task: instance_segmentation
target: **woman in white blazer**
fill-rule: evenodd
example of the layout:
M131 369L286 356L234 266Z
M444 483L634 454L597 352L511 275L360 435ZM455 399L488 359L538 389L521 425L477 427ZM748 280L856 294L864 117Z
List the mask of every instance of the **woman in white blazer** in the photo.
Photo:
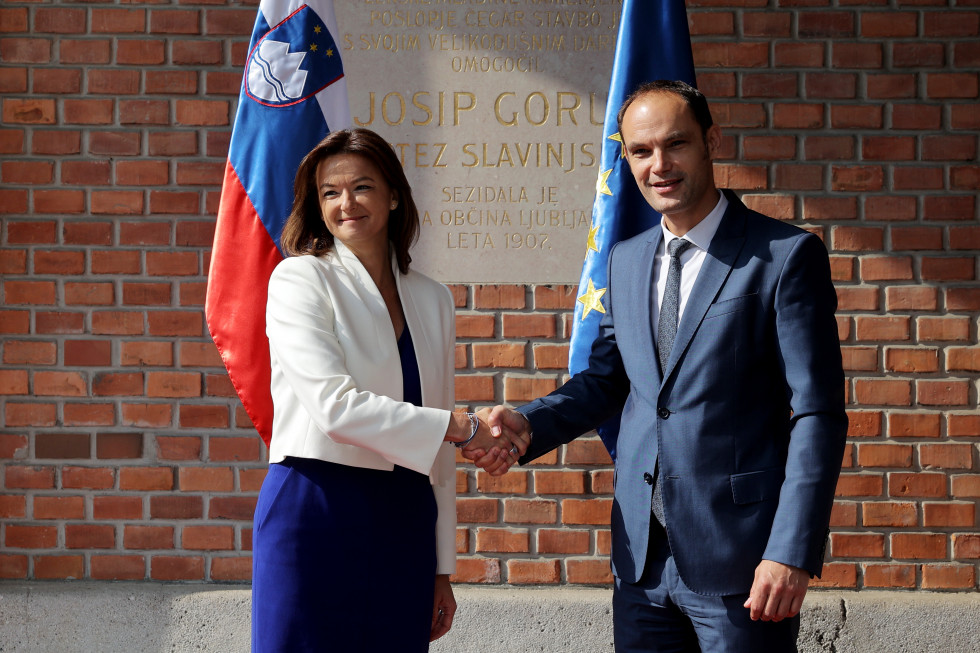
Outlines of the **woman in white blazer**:
M429 642L449 631L456 607L448 577L455 568L455 443L469 457L495 458L507 466L526 450L527 441L508 434L496 438L473 414L454 412L454 300L446 287L409 268L409 247L418 238L419 218L406 177L392 148L374 131L355 129L332 132L305 157L296 174L294 206L280 238L286 257L271 274L266 320L271 353L274 417L269 470L258 499L254 520L252 651L427 651Z

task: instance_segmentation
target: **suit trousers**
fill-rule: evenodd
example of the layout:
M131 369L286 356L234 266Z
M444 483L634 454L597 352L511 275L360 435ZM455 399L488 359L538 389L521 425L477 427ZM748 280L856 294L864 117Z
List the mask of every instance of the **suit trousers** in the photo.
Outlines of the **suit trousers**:
M651 533L645 572L636 584L628 583L616 578L613 598L615 651L619 653L796 653L800 616L778 622L751 621L748 608L742 607L749 593L724 596L708 596L695 593L685 585L677 570L664 529L655 519L651 519Z

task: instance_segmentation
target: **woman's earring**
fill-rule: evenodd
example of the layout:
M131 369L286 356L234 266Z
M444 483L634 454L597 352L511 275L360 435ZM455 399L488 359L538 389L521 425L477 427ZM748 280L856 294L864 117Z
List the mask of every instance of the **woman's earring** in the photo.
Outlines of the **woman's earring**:
M391 204L391 210L393 210L397 208L398 204L397 200L393 200Z

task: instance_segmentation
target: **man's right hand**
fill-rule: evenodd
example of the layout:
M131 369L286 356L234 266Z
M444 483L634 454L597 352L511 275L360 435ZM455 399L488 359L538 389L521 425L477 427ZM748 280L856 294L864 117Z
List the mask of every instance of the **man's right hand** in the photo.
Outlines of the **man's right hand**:
M488 424L492 436L497 442L514 443L511 447L492 446L486 447L483 442L477 443L474 437L474 446L467 447L462 450L462 456L496 477L506 473L517 460L526 450L531 438L530 426L525 417L519 413L502 405L491 408L483 408L476 413L482 424Z

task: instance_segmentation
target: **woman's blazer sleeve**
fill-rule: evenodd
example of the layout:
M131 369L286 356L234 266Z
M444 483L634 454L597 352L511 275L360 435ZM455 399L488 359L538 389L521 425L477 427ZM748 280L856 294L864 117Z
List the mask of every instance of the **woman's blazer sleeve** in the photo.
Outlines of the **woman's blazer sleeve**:
M337 312L325 274L312 257L301 256L286 259L275 268L270 280L266 319L273 365L280 367L283 387L277 387L274 368L273 393L292 393L296 398L278 402L276 407L293 405L309 414L307 419L297 420L317 427L288 437L327 437L336 442L369 450L396 464L428 475L441 449L449 418L448 410L415 406L379 393L360 389L349 371L348 357L373 355L369 346L364 346L365 351L344 351L336 330L339 321L348 329L370 329L372 325L353 322ZM377 384L391 383L390 377L399 373L396 368L378 372Z

